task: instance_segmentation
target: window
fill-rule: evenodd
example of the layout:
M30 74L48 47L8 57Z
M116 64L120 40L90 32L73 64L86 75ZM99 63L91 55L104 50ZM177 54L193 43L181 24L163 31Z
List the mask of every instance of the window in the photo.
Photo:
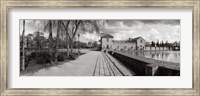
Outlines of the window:
M124 46L124 48L125 50L127 46Z
M107 45L107 49L109 49L109 45Z
M140 43L142 43L142 40L140 40Z
M107 42L109 42L109 38L107 38Z

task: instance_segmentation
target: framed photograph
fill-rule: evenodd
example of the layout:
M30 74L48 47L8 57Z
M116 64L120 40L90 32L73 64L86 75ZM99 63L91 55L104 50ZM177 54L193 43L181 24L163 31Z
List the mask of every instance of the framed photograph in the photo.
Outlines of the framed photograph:
M0 1L1 7L1 24L0 42L1 48L0 64L1 96L20 95L20 96L37 95L109 95L142 95L140 96L149 95L183 95L200 96L199 62L200 36L199 32L200 12L200 0L176 0L172 1L168 0L163 0L159 1L155 0L150 1L128 0L117 0L113 1L107 0L100 0L96 1L90 0L85 1L79 0L74 1L66 0L39 0L28 1L14 0L9 0L5 1Z

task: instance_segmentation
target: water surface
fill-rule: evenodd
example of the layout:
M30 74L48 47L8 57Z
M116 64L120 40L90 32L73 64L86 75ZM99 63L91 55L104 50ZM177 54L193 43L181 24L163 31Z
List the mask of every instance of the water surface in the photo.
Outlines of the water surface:
M150 58L158 60L172 62L176 63L180 63L180 51L147 51L143 52L139 51L141 52L127 51L129 52L125 52L126 54L135 55L143 57Z

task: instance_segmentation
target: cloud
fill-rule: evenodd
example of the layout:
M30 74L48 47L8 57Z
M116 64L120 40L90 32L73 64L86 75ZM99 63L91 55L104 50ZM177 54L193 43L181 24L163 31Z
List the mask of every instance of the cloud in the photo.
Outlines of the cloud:
M138 20L138 22L140 22L144 24L158 24L169 25L173 26L176 25L180 25L180 20Z
M158 40L163 40L162 35L160 32L157 32L159 31L154 28L151 28L148 33L149 34L145 34L148 36L144 36L147 38L144 38L148 41L155 41L156 42Z
M136 36L135 33L137 33L133 30L129 31L125 31L117 32L113 34L114 40L127 40L128 39Z
M96 33L92 33L86 32L85 33L80 35L80 41L85 42L97 41L100 40L100 36Z
M122 25L130 27L134 26L143 25L141 24L152 25L158 24L167 25L172 25L170 26L180 25L180 20L108 20L107 22L108 26L112 27L111 26L119 27L123 26L120 24L124 24Z
M155 28L151 28L149 32L149 34L157 35L161 35L160 34Z
M180 37L181 32L180 27L180 20L105 20L106 23L103 25L99 26L99 27L101 33L106 33L112 35L113 35L114 39L119 40L124 40L129 38L133 38L141 36L146 40L149 42L154 41L160 40L161 41L170 41L168 42L180 41ZM100 39L99 34L94 31L92 32L85 32L80 28L78 31L79 34L81 34L80 39L81 40L86 42L89 41L97 41ZM38 30L43 31L44 28L40 26L45 23L43 22L45 21L28 21L27 19L26 24L26 34L31 33ZM22 21L20 21L20 32L22 32ZM97 21L101 21L102 23L102 19ZM54 29L53 33L55 31ZM47 34L49 33L44 33Z
M143 20L136 20L122 21L118 20L118 21L111 21L115 23L111 27L110 25L106 26L106 27L103 32L114 36L114 39L118 40L122 40L126 39L131 38L142 36L145 40L149 42L152 41L158 41L156 40L173 42L176 41L180 41L180 24L179 20ZM117 22L119 23L118 25Z

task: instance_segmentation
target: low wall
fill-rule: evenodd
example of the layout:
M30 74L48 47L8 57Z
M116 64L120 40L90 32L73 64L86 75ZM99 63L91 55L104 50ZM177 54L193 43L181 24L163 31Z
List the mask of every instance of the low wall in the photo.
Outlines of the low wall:
M172 50L168 48L170 47L159 47L161 48L157 47L145 47L145 50L163 50L167 51L168 50Z
M127 67L131 70L137 74L135 75L142 76L180 76L180 64L178 63L167 62L163 61L155 60L150 58L146 58L132 55L128 55L121 52L119 52L109 51L108 53L112 55L114 57L120 61Z

